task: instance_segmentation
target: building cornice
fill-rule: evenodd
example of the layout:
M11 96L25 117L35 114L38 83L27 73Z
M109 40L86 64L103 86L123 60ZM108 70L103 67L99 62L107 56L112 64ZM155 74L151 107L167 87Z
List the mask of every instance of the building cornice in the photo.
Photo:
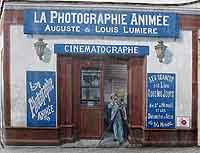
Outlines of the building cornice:
M73 8L80 9L96 9L107 10L109 7L110 11L111 9L116 10L138 11L151 11L164 12L162 11L169 12L173 12L181 14L185 14L200 15L200 7L196 7L176 6L167 6L169 7L163 6L147 5L143 5L129 4L129 5L121 3L111 3L113 4L107 3L95 3L87 2L89 3L83 2L59 2L61 3L45 2L34 3L28 2L21 2L17 1L19 2L5 2L4 7L5 10L15 10L34 9L34 8L41 9L75 9Z
M186 5L195 4L200 2L200 0L152 0L154 1L150 0L145 0L137 2L139 1L137 0L122 0L124 1L120 0L2 0L0 1L13 2L33 2L38 3L42 2L40 3L47 2L45 3L51 2L49 3L55 2L57 3L62 2L66 3L67 2L86 2L103 3L127 3L134 4L151 5L168 5L177 6L175 5L181 6Z

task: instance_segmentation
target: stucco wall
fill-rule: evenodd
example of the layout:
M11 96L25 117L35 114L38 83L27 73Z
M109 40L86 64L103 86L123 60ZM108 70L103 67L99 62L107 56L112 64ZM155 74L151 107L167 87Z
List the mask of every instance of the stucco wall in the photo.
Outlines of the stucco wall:
M55 36L28 36L23 34L23 26L19 26L13 25L11 28L11 70L10 68L11 74L11 126L22 126L26 127L27 119L26 110L27 112L26 97L26 82L25 78L27 70L39 70L43 71L48 70L56 71L56 57L54 54L49 64L44 63L40 61L35 52L33 45L39 37L43 37L44 41L48 43L48 47L53 51L53 45L56 43L77 43L106 44L108 45L113 44L146 45L150 45L150 54L147 59L147 72L171 72L176 73L176 87L177 85L176 93L176 116L191 116L192 100L192 31L185 31L181 32L179 39L162 39L168 47L168 53L171 53L172 55L171 63L167 64L160 64L157 59L154 51L154 47L160 39L154 38L136 38L114 37L89 37L81 36L83 37Z
M10 57L11 65L10 69L11 73L11 120L11 126L22 126L26 127L27 123L27 114L26 116L27 111L26 94L26 70L45 71L55 71L56 69L56 57L57 56L53 55L49 64L47 64L39 60L38 55L37 57L33 44L38 40L30 38L23 34L23 27L21 26L12 26L11 29L11 55Z
M171 55L171 59L169 58L170 63L168 64L163 64L158 62L158 59L154 50L154 46L158 43L154 42L150 42L149 44L151 49L151 52L147 59L148 60L147 65L147 72L151 73L154 72L159 72L157 73L164 72L175 73L176 75L176 116L180 116L191 117L192 103L192 33L189 31L185 31L180 33L180 38L176 40L172 39L168 39L164 40L164 44L168 47L167 50L167 54Z

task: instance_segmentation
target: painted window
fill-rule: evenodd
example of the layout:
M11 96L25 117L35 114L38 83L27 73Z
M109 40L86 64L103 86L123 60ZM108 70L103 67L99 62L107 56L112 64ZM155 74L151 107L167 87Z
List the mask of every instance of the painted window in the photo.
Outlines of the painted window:
M81 72L81 104L84 104L89 106L93 106L99 103L100 99L100 71L97 69L82 69Z

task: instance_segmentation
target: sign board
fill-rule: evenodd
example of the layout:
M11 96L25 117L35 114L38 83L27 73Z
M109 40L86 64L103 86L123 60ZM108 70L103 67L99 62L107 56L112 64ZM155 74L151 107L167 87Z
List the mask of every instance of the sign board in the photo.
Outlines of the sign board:
M116 55L133 56L144 56L149 54L149 46L123 45L107 45L89 44L55 44L54 47L54 52L58 54L82 54L86 55L95 54L99 54Z
M51 72L47 71L44 72L40 71L27 71L27 78L26 82L27 88L27 126L30 127L56 127L56 93L55 76L55 72Z
M148 73L148 78L147 76L148 81L147 96L148 101L147 104L147 128L175 128L175 107L176 79L175 74L171 73Z
M75 35L98 36L121 36L138 37L136 36L145 37L178 37L179 33L179 24L177 15L175 13L161 12L138 12L130 11L108 10L82 9L53 10L28 9L24 11L24 34L37 34L60 35Z

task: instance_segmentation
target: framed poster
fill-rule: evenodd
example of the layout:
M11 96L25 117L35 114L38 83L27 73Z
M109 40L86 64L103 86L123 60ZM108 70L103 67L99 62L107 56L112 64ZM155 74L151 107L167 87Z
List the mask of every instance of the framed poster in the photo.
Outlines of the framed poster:
M55 72L45 71L27 71L26 76L27 97L27 126L30 127L56 127L56 89L55 76Z
M176 79L175 74L171 73L148 73L147 80L148 84L147 93L147 125L146 123L147 128L175 128L175 111L176 83Z

